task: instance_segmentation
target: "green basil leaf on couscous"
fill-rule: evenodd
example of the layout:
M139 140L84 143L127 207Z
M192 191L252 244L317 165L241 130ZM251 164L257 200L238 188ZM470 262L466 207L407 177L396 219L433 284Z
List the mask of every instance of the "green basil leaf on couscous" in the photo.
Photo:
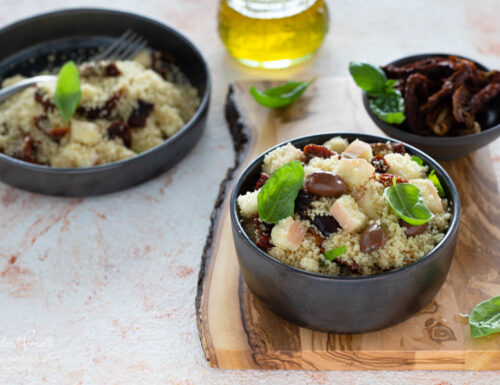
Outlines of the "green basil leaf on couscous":
M59 110L62 116L65 120L69 120L76 110L78 106L81 97L80 80L78 69L73 61L69 61L63 65L58 75L57 84L55 94L55 104Z
M410 225L417 226L421 225L429 221L434 216L425 203L423 195L418 187L409 183L396 183L395 177L393 180L393 186L387 187L384 191L384 196L389 205L398 216Z
M421 158L415 155L414 155L410 158L414 161L420 166L422 167L424 166L423 161Z
M428 178L428 179L432 181L432 182L436 188L440 197L442 198L445 197L444 189L443 188L434 170L432 170L429 175Z
M326 251L324 254L325 259L332 261L336 259L338 257L343 254L347 251L347 247L348 246L344 245L337 248L330 250Z
M296 160L286 164L275 171L264 184L258 195L258 214L260 219L265 222L273 223L277 223L282 219L286 218L294 214L294 202L304 183L304 170L300 162Z

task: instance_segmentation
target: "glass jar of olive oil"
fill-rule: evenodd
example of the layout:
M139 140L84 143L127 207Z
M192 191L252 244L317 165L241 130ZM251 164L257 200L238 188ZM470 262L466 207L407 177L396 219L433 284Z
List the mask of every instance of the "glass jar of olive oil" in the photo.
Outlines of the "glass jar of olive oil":
M329 21L327 7L323 0L221 0L220 4L218 26L220 37L232 56L245 65L263 68L286 68L308 60L320 46L328 30Z

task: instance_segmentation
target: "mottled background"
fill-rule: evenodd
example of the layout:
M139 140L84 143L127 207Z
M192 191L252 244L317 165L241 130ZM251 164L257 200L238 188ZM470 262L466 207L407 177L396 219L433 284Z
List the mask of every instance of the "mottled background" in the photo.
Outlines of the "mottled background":
M171 171L139 187L123 192L95 198L81 199L52 198L28 193L0 184L0 384L170 384L174 385L219 384L471 384L477 385L499 383L500 372L303 372L227 371L210 369L204 359L196 328L194 303L200 259L218 186L233 158L232 146L223 117L223 105L228 82L245 78L307 78L313 75L347 76L347 61L362 58L375 63L383 63L403 55L433 51L449 51L473 57L491 67L500 68L500 2L496 0L463 0L389 1L337 0L328 2L332 18L331 31L319 53L311 62L287 71L267 72L243 68L228 56L216 33L216 0L77 1L71 0L0 0L0 24L4 25L25 16L62 7L101 6L131 10L162 20L180 29L198 44L208 61L212 72L213 91L207 131L200 142L183 162ZM498 142L490 147L498 175L500 155Z

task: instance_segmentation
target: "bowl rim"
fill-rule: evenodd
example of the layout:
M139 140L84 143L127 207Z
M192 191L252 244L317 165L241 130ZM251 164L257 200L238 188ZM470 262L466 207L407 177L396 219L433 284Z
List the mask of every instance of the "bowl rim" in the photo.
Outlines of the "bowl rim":
M208 65L200 50L190 39L173 27L161 21L139 13L110 8L82 7L77 7L44 12L23 18L0 28L0 35L14 28L17 28L36 20L48 17L70 15L82 13L107 14L111 16L116 15L133 17L146 23L153 24L164 29L166 33L169 33L179 40L191 50L200 61L205 80L205 91L200 100L200 104L194 114L185 125L173 135L165 140L160 144L136 155L132 157L109 163L94 166L78 168L64 168L54 167L32 163L17 159L0 152L0 161L13 166L39 172L47 173L72 175L83 174L108 170L118 168L124 166L141 158L146 158L150 155L162 151L167 147L181 140L202 117L208 108L211 91L211 80Z
M492 136L496 131L500 130L500 123L490 127L477 133L459 136L440 137L419 135L402 129L397 125L388 123L383 121L370 110L368 102L368 96L366 91L362 90L362 94L363 104L369 116L378 127L395 137L404 136L405 140L422 145L436 145L446 147L453 147L462 144L468 144L472 138L477 138ZM415 54L395 59L385 65L397 65L403 63L409 63L426 58L454 56L473 62L481 69L487 71L491 70L481 63L462 55L447 53L432 52L428 53Z
M309 278L331 281L336 281L353 282L361 280L365 281L386 279L414 269L419 265L439 256L439 251L442 247L451 242L454 235L458 230L461 210L460 198L456 187L451 178L441 165L431 157L422 151L413 146L401 141L376 135L352 132L328 132L297 137L278 144L260 154L251 162L246 166L237 179L232 190L230 200L230 213L232 226L243 238L246 243L261 257L277 266L280 269L296 273ZM357 276L337 276L311 272L288 265L271 256L256 246L245 232L238 218L237 205L237 192L252 170L257 164L261 164L265 155L271 151L288 143L294 144L301 141L308 140L308 143L315 143L315 139L328 137L332 138L337 136L347 138L348 140L361 139L384 142L402 143L409 152L418 156L433 170L440 174L441 181L445 183L450 192L448 197L453 205L452 217L449 226L445 235L435 246L431 251L415 262L397 269L392 270L377 274Z

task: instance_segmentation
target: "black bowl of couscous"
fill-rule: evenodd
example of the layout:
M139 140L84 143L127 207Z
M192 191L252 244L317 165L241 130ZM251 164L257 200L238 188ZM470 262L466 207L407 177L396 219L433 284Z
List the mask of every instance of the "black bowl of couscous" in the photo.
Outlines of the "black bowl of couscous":
M0 78L5 85L19 77L30 77L44 72L52 73L69 60L75 61L78 66L81 85L81 99L73 116L59 125L60 115L54 105L54 84L38 84L10 97L0 107L0 180L16 187L38 193L65 196L86 196L108 193L131 187L150 179L173 166L189 153L201 137L205 127L210 97L210 78L207 64L197 47L177 30L153 19L123 11L87 8L64 10L40 14L4 27L0 31ZM127 31L142 37L147 42L142 57L106 62L93 62L91 58L116 42Z
M340 333L359 333L383 329L407 319L428 304L435 296L446 279L457 241L460 213L460 202L457 190L448 174L435 160L412 146L379 136L353 133L334 133L306 136L275 146L258 157L240 175L231 194L230 208L233 237L242 276L255 295L277 315L295 324L317 330ZM296 195L291 216L277 220L267 217L265 202L266 196L287 167L303 168L300 191ZM392 186L399 186L396 190L418 190L430 217L425 223L401 218L396 205L390 196ZM285 182L291 184L292 175ZM434 183L437 178L439 191ZM269 179L269 187L263 192ZM282 205L275 212L287 205Z

